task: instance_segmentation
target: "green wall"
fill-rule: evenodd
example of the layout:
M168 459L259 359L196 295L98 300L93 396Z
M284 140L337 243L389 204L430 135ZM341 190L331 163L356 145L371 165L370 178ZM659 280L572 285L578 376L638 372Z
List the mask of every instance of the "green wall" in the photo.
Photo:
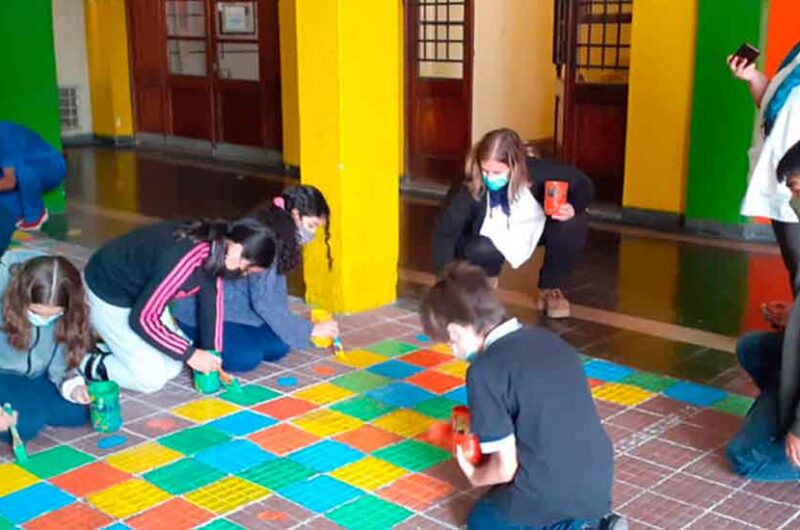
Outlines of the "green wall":
M59 150L61 146L51 0L0 0L0 120L12 121L25 125L38 133ZM54 190L45 200L52 213L64 211L64 190Z
M739 214L740 204L746 188L748 168L747 151L751 143L756 112L746 84L733 78L724 59L745 41L758 45L760 41L764 0L699 0L694 89L690 141L689 170L687 186L686 216L689 221L698 220L726 223L740 223L744 220ZM665 78L667 83L670 75L666 71Z

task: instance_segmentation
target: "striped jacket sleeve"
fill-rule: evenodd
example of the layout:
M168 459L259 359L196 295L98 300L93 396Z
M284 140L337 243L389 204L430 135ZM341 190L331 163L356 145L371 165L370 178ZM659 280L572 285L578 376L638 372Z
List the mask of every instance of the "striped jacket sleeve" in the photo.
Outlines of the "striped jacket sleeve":
M167 307L184 284L196 270L202 266L210 251L208 243L200 243L177 255L177 259L170 259L169 251L153 278L143 291L132 308L129 322L132 328L143 340L172 358L184 361L188 360L194 352L194 346L180 335L169 329L162 321L162 317Z
M214 278L201 271L200 276L200 289L196 296L197 334L197 346L204 349L222 352L223 346L224 293L223 286L223 279L220 277Z

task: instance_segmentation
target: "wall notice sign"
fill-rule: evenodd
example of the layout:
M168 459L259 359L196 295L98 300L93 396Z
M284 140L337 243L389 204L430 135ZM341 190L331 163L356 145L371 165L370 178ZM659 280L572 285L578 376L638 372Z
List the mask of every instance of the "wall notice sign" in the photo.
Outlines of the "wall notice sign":
M227 2L218 4L221 17L221 25L220 32L223 34L235 34L239 35L246 34L252 34L255 32L253 7L253 2Z

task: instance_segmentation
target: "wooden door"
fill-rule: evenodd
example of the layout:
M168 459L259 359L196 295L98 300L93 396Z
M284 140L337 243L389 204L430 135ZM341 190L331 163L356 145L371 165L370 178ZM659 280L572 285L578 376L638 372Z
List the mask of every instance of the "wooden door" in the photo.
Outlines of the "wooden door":
M407 90L406 120L407 149L406 172L411 181L439 183L449 186L463 177L464 158L470 148L472 96L472 0L409 0L406 4L406 56Z
M630 26L632 19L632 0L555 0L555 19L553 57L557 70L559 84L556 96L556 149L561 158L585 171L595 181L597 201L621 205L623 191L628 89L628 72L630 53Z
M215 150L219 144L231 144L279 150L282 146L279 47L277 0L129 0L133 82L137 132L146 132L199 140Z

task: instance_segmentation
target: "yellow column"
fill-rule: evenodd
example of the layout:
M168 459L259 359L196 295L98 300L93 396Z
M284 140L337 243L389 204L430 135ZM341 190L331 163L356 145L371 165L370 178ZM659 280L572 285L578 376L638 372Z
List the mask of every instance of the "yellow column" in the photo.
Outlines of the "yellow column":
M98 136L114 138L133 136L132 103L130 85L127 24L125 0L85 0L85 11L90 89L91 93L94 134Z
M394 301L396 294L399 238L399 183L398 166L400 143L400 42L401 20L397 2L364 0L296 0L297 59L300 136L300 163L302 182L320 187L332 208L332 231L333 269L329 271L321 238L307 250L304 261L307 296L310 303L338 312L355 312L380 306Z
M627 207L682 214L685 209L686 182L688 160L697 16L697 0L650 0L634 4L630 70L625 173L623 206Z

